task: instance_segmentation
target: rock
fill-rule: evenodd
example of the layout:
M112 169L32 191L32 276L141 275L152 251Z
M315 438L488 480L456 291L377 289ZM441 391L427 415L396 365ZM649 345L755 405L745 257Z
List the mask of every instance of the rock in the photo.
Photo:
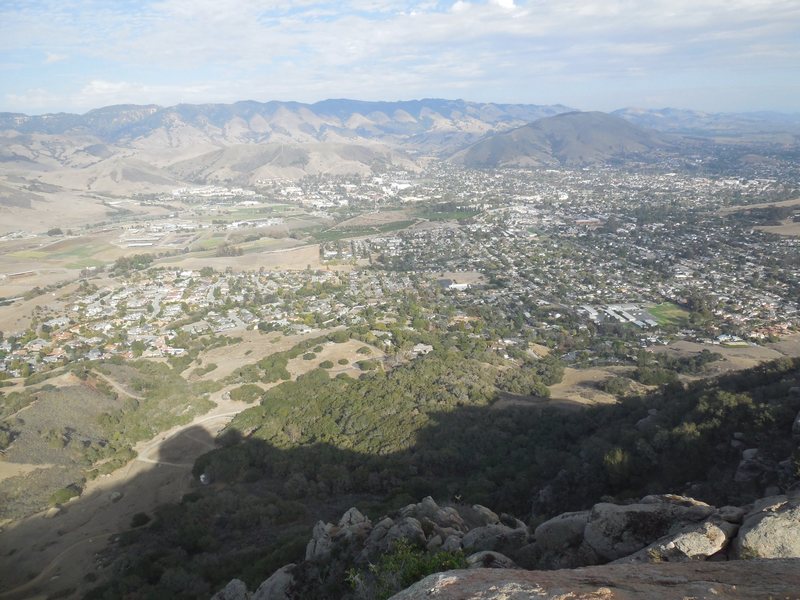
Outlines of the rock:
M422 547L426 547L426 536L419 521L412 517L404 517L394 523L387 533L384 539L385 549L389 549L395 541L402 539L408 540L412 545L416 545Z
M462 548L461 537L454 535L449 535L444 541L441 547L441 551L454 552L459 550Z
M322 521L318 521L313 530L311 539L308 543L306 549L305 560L310 561L321 561L327 559L330 555L333 546L332 542L331 533L333 529L333 525Z
M648 415L640 419L636 422L634 426L638 431L643 432L654 429L657 425L659 420L657 416L648 414Z
M498 515L489 509L481 505L472 505L473 516L480 525L489 525L498 524L500 521Z
M118 491L114 491L110 493L109 498L112 503L115 503L119 501L123 496L124 495L120 492Z
M477 551L484 550L500 550L508 552L518 549L527 544L527 529L513 529L504 525L495 524L476 528L469 531L462 539L462 546L467 550Z
M390 517L385 517L375 525L369 534L364 544L364 548L359 556L359 561L370 561L374 559L385 549L385 538L388 532L395 523Z
M758 456L759 452L758 448L750 448L742 451L742 459L746 461L753 460Z
M732 435L733 438L740 441L745 439L744 433L742 432L734 432Z
M734 543L734 555L739 558L800 558L800 499L789 499L785 496L777 496L757 502L754 508L745 518Z
M245 583L238 579L232 579L226 586L211 597L211 600L248 600L250 596Z
M365 516L356 508L354 506L344 513L338 524L339 527L351 527L355 525L360 525L366 523L370 523L370 520Z
M500 516L500 523L514 529L527 529L527 525L523 522L512 515L503 512Z
M632 554L668 534L679 530L689 524L706 519L714 511L711 506L687 497L666 495L645 497L639 503L623 506L606 503L598 503L592 508L584 532L584 540L601 560L612 561Z
M539 525L534 532L535 543L541 552L562 552L568 548L578 546L583 540L584 529L589 519L589 511L563 513Z
M657 600L687 598L713 598L721 600L731 600L745 598L795 598L800 587L800 560L745 561L647 564L633 565L603 565L576 570L542 571L475 569L443 572L429 576L394 596L391 600L613 600Z
M48 509L45 513L45 518L51 519L56 517L62 514L63 508L59 506L55 506Z
M741 523L746 512L744 508L732 506L723 506L717 510L717 515L722 519L730 523L741 524Z
M492 551L481 551L473 554L467 557L468 569L482 568L501 569L519 569L515 562L506 556L500 553Z
M260 585L252 597L252 600L288 600L290 597L290 589L295 581L292 572L295 567L293 563L279 569Z
M413 517L422 522L427 519L439 528L447 530L448 529L464 532L469 530L458 511L452 507L440 507L429 495L419 503L408 505L399 511L401 516L408 516Z
M431 551L435 551L439 549L442 545L443 541L440 535L436 534L429 539L426 546L427 550Z
M685 562L693 560L704 560L711 556L720 552L726 548L738 529L737 526L718 517L717 519L687 526L680 531L662 538L630 556L619 559L615 563L668 562Z

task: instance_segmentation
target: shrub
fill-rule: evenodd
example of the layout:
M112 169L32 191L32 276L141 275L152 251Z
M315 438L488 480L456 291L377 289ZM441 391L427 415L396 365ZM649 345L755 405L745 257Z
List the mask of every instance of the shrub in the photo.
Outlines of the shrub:
M376 564L372 565L366 570L358 571L352 568L347 575L348 581L356 593L356 598L373 599L386 599L425 577L436 572L467 568L467 563L462 551L430 553L411 545L407 540L401 539L396 542L392 551L382 556Z
M230 391L230 399L247 403L251 403L255 402L261 398L263 391L260 387L252 384L246 384L234 389Z
M67 502L74 497L80 496L82 489L76 484L70 484L70 485L60 489L53 493L49 499L49 503L51 506L55 506L63 504Z
M333 367L334 365L332 361L328 360L321 362L318 367L325 369L329 369Z

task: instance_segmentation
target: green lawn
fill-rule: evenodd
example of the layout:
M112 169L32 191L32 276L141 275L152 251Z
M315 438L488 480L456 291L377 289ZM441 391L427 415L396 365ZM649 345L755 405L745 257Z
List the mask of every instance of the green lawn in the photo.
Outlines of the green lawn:
M647 311L656 319L660 326L681 326L688 320L689 312L673 303L666 302L650 308Z

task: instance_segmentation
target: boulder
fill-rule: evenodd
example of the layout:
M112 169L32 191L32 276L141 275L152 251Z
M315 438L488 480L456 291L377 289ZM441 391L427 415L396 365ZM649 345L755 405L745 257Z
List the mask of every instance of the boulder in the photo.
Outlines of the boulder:
M777 496L757 502L751 512L746 515L734 544L734 553L736 557L745 559L756 558L800 558L800 499L796 498L790 499L785 496Z
M491 525L500 523L500 519L498 515L486 507L477 504L472 506L473 517L479 525Z
M792 436L796 438L800 438L800 413L799 411L794 420L792 428Z
M211 600L249 600L250 596L245 583L238 579L233 579L221 590L212 596Z
M440 507L429 495L419 503L407 505L399 511L400 515L404 517L413 517L423 523L427 520L433 524L440 530L446 530L464 532L468 530L463 518L455 508L451 507Z
M685 562L693 560L703 560L722 551L726 548L738 529L737 526L720 518L716 518L687 526L675 533L664 537L631 555L617 560L614 564L619 563L667 562Z
M512 552L527 544L527 529L513 529L507 526L499 524L494 524L476 528L471 530L463 536L462 543L464 549L473 551L490 550L500 550L508 552Z
M394 525L394 521L390 517L385 517L377 523L373 527L364 543L364 547L358 558L359 562L372 561L381 553L385 550L386 546L385 539L388 532Z
M492 551L482 551L471 555L466 558L469 569L482 568L507 569L519 569L519 566L512 560L506 556L500 553Z
M338 524L339 528L351 527L366 524L371 524L370 520L365 516L355 507L352 507L343 514Z
M541 552L560 552L572 547L578 546L583 540L584 530L589 518L589 511L563 513L539 525L534 532L535 543Z
M263 581L256 591L252 596L252 600L288 600L290 597L290 589L294 582L294 578L292 572L295 566L294 564L289 564L276 571L267 580Z
M312 532L312 537L309 541L306 548L305 560L310 561L321 561L327 559L330 555L333 546L331 534L334 528L333 524L318 521Z
M442 551L450 552L454 552L459 550L462 548L461 537L454 535L449 535L444 541L441 547Z
M607 503L596 504L591 510L584 532L584 540L600 560L612 561L632 554L670 533L678 531L690 524L706 519L712 514L713 508L707 504L682 496L665 495L644 497L639 503L624 506Z
M412 545L416 545L422 547L426 547L426 537L420 522L416 519L412 517L403 517L395 522L388 531L384 539L384 548L389 549L395 541L402 539L408 540Z
M732 506L724 506L718 509L716 514L722 519L734 524L741 524L746 511L744 508Z
M443 542L442 537L438 534L434 534L428 541L426 547L428 551L435 551L442 547Z

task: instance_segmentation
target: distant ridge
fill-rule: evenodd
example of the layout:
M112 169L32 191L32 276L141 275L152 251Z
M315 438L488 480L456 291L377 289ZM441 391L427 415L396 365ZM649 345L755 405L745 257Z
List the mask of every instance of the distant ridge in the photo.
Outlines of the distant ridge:
M537 119L572 110L564 105L547 105L478 103L461 100L427 99L391 102L330 99L311 104L274 101L267 102L243 101L230 104L181 104L169 107L153 105L117 105L92 110L82 115L63 113L32 116L16 113L0 113L0 131L7 130L28 134L67 135L91 135L108 144L126 144L151 135L160 130L171 131L193 129L209 140L220 145L272 142L353 142L368 140L395 145L413 145L435 150L442 146L454 149L477 139L488 132L509 129Z
M452 161L472 167L489 168L512 166L525 167L575 166L615 162L638 157L645 157L655 151L669 147L669 142L658 132L641 128L619 117L600 112L569 112L539 120L512 130L490 135L454 155Z

